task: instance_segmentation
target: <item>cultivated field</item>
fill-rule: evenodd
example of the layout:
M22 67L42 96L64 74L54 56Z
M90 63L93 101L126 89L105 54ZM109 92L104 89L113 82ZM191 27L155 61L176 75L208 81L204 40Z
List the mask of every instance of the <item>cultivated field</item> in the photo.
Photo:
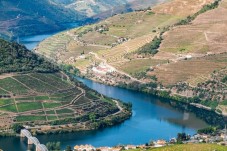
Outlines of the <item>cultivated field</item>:
M113 112L118 111L118 106L110 100L90 90L85 90L68 80L67 76L63 74L59 73L54 74L34 73L30 73L26 74L20 74L4 77L4 75L0 75L0 88L1 92L0 99L0 114L3 121L0 125L0 128L5 128L9 126L14 123L28 122L30 126L34 123L51 123L69 118L76 118L81 117L87 115L91 113L96 113L101 115L99 116L107 116Z
M104 57L111 63L113 62L124 61L124 56L128 53L136 51L139 48L152 40L154 36L159 34L163 27L166 27L167 25L171 25L183 18L180 16L162 13L156 13L151 10L145 11L138 11L130 13L116 15L101 22L93 25L89 25L64 32L58 34L41 42L36 51L37 52L55 60L66 63L71 64L75 63L77 57L81 55L82 52L86 54L91 51L98 53L100 57ZM118 41L122 38L128 39L121 42ZM115 47L111 48L112 44ZM104 25L105 29L102 29Z
M125 63L119 66L119 69L129 74L134 75L136 73L142 72L147 70L148 69L152 68L150 67L156 68L154 67L159 66L164 63L168 63L167 62L166 60L162 60L148 59L137 59L127 62L125 62Z
M214 70L219 70L226 67L227 63L227 55L226 53L224 54L205 56L206 57L192 59L179 61L178 62L174 62L157 67L154 71L147 73L151 75L156 75L159 81L163 83L165 85L171 85L180 82L187 82L191 84L191 86L195 86L199 83L207 81L210 77Z
M205 5L213 2L215 0L173 0L171 1L157 6L152 9L157 13L165 14L169 14L179 16L187 17L187 16L195 13L199 10Z
M213 70L222 68L225 63L215 63L209 60L198 60L194 59L190 61L183 61L181 57L189 53L193 58L202 57L212 50L220 52L224 51L225 43L217 42L216 36L224 36L222 33L214 34L218 31L226 30L223 19L227 16L220 15L215 22L211 18L214 18L214 14L225 14L225 3L221 4L221 9L217 10L213 10L201 15L190 25L175 27L165 34L163 35L164 39L159 52L152 59L151 55L144 60L136 58L129 60L127 57L137 51L139 48L152 41L155 36L159 36L163 29L165 27L173 25L182 19L197 12L206 4L210 4L214 0L174 0L154 7L151 9L116 15L105 20L95 24L73 29L56 35L45 40L39 46L36 51L60 62L73 65L85 73L87 69L90 65L94 65L98 63L103 62L121 71L125 72L125 75L143 71L151 67L155 67L153 72L147 73L150 75L156 75L159 81L166 85L173 84L182 81L187 81L194 86L197 83L208 79ZM64 42L64 46L58 48L58 44L62 44ZM211 20L202 18L209 18L209 15ZM51 43L56 45L52 47ZM215 27L221 27L216 29Z
M164 39L160 48L160 51L162 51L181 54L190 53L200 53L204 54L209 53L217 53L226 52L227 42L226 33L227 35L227 16L224 14L227 14L227 3L226 1L222 1L219 7L219 8L212 10L198 16L191 24L182 26L178 26L165 34Z

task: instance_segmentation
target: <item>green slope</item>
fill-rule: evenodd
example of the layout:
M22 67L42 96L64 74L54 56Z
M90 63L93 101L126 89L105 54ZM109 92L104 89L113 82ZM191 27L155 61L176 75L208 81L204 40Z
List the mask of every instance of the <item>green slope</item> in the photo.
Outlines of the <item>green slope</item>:
M119 110L116 104L113 100L102 96L96 92L88 88L64 73L56 66L43 58L26 49L25 47L15 43L11 43L0 39L0 65L0 118L3 119L0 124L0 136L2 129L9 128L15 124L27 124L32 127L40 126L46 129L43 131L35 128L33 129L39 133L43 133L51 131L59 131L64 130L68 131L75 130L85 130L98 128L112 125L123 121L131 115L130 110L126 110L115 115ZM65 125L68 124L73 124L69 127L60 127L56 129L52 127L48 129L46 125ZM120 119L116 121L113 119Z
M30 71L43 72L55 72L59 70L58 67L40 57L32 52L27 50L25 47L16 43L11 43L6 41L2 39L0 39L0 75L1 73L14 72Z

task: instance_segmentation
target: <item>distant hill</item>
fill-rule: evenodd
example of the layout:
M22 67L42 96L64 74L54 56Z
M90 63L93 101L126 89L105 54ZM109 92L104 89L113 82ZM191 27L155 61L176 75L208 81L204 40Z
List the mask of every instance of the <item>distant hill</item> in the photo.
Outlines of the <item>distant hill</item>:
M23 46L16 43L11 43L6 41L2 39L0 39L0 75L1 73L16 72L28 71L45 72L55 72L59 70L58 67L40 57L32 52L28 50Z
M48 0L1 0L0 3L0 13L1 11L0 20L0 32L1 36L9 37L13 36L30 35L30 34L43 33L49 31L54 31L59 30L64 28L64 27L63 23L72 22L80 19L86 17L77 12L77 11L66 8L65 7L59 4L53 3L52 1Z
M70 8L75 10L88 17L94 18L97 19L103 19L111 16L115 14L118 14L123 12L127 12L140 9L146 8L155 4L160 3L167 1L168 0L82 0L52 0L53 2L58 3L63 5L67 8Z
M78 0L0 0L0 37L4 37L9 39L14 38L18 36L24 36L28 35L37 34L62 30L67 28L67 23L77 22L80 23L85 23L92 20L97 20L101 18L108 17L116 13L131 11L132 10L151 6L149 5L162 2L166 0L113 0L82 0L84 1Z

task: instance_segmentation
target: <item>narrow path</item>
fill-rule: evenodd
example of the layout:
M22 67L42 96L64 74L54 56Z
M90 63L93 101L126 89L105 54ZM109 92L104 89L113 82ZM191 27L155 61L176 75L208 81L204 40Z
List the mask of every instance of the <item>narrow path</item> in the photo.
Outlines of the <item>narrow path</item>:
M45 108L43 104L43 102L41 102L41 103L45 117L46 117L46 121L48 121L47 115L45 109Z
M19 111L16 100L14 97L14 104L16 108L17 112L18 114L19 112Z
M56 111L57 110L54 110L55 114L55 115L59 121L59 119L58 115Z
M114 100L113 100L116 104L119 109L119 111L111 115L115 115L121 113L123 110L124 109L120 106L118 101Z
M35 91L26 85L15 78L13 77L11 77L11 78L21 84L25 87L32 91L32 92L36 92Z

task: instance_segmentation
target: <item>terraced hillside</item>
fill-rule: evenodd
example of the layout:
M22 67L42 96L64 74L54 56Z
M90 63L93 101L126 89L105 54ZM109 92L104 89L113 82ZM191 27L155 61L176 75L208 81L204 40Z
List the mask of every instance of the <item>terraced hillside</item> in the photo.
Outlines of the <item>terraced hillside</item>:
M54 32L66 29L70 26L67 23L77 22L79 24L85 24L97 20L104 18L109 17L117 13L128 12L136 9L145 8L149 5L151 5L163 2L164 0L113 0L82 0L44 0L40 1L22 0L17 1L13 0L0 0L0 10L2 15L0 17L0 37L8 38L8 39L20 37L22 36L33 35L50 32Z
M50 58L61 63L69 64L79 69L83 75L108 84L121 86L153 93L159 91L163 91L174 97L178 96L186 98L191 98L191 103L202 104L206 108L218 111L220 113L225 114L223 104L227 98L226 87L222 81L224 77L217 73L225 71L227 64L226 56L227 52L226 47L226 16L227 2L223 0L173 0L163 4L150 8L125 14L118 14L99 23L70 30L56 35L46 40L39 45L35 51ZM58 44L58 37L72 37L66 42L62 43L62 47L49 47L50 43Z
M111 125L116 123L111 121L114 118L118 118L122 121L130 116L130 111L127 111L123 104L101 95L78 82L73 80L72 78L62 72L56 67L47 61L45 60L46 64L42 64L41 60L36 60L37 56L22 46L15 43L11 43L1 40L0 45L1 54L5 54L10 48L12 54L16 55L15 58L24 57L29 54L26 58L26 62L18 62L17 64L23 63L27 65L24 71L20 72L17 70L2 70L2 74L0 74L0 133L8 133L12 131L8 130L15 124L21 124L24 126L35 131L40 132L64 130L73 130L75 127L77 130L94 129ZM50 70L36 70L41 69L44 65L49 65L44 67ZM41 63L36 65L34 69L32 65L37 61ZM6 59L1 57L0 63L7 62L1 59ZM12 63L8 63L7 65L17 66ZM103 122L105 119L108 123ZM10 54L7 58L10 59ZM5 66L4 64L1 68Z
M60 33L52 37L47 39L38 46L36 52L46 56L55 60L61 62L74 65L76 63L81 70L85 69L85 68L90 65L83 62L88 62L95 63L91 61L85 61L79 57L82 54L87 54L92 51L98 54L99 58L104 59L110 64L114 66L122 65L123 63L128 61L125 55L134 52L139 48L148 43L151 42L154 37L158 35L163 31L166 26L172 25L177 22L181 19L197 11L205 4L211 2L211 0L201 1L191 1L186 3L182 3L182 8L178 8L179 13L174 13L170 10L166 10L166 12L162 12L166 5L171 5L176 6L179 2L175 0L170 2L165 5L158 6L154 8L125 14L119 14L100 22L101 23L86 26L70 30L70 31Z

